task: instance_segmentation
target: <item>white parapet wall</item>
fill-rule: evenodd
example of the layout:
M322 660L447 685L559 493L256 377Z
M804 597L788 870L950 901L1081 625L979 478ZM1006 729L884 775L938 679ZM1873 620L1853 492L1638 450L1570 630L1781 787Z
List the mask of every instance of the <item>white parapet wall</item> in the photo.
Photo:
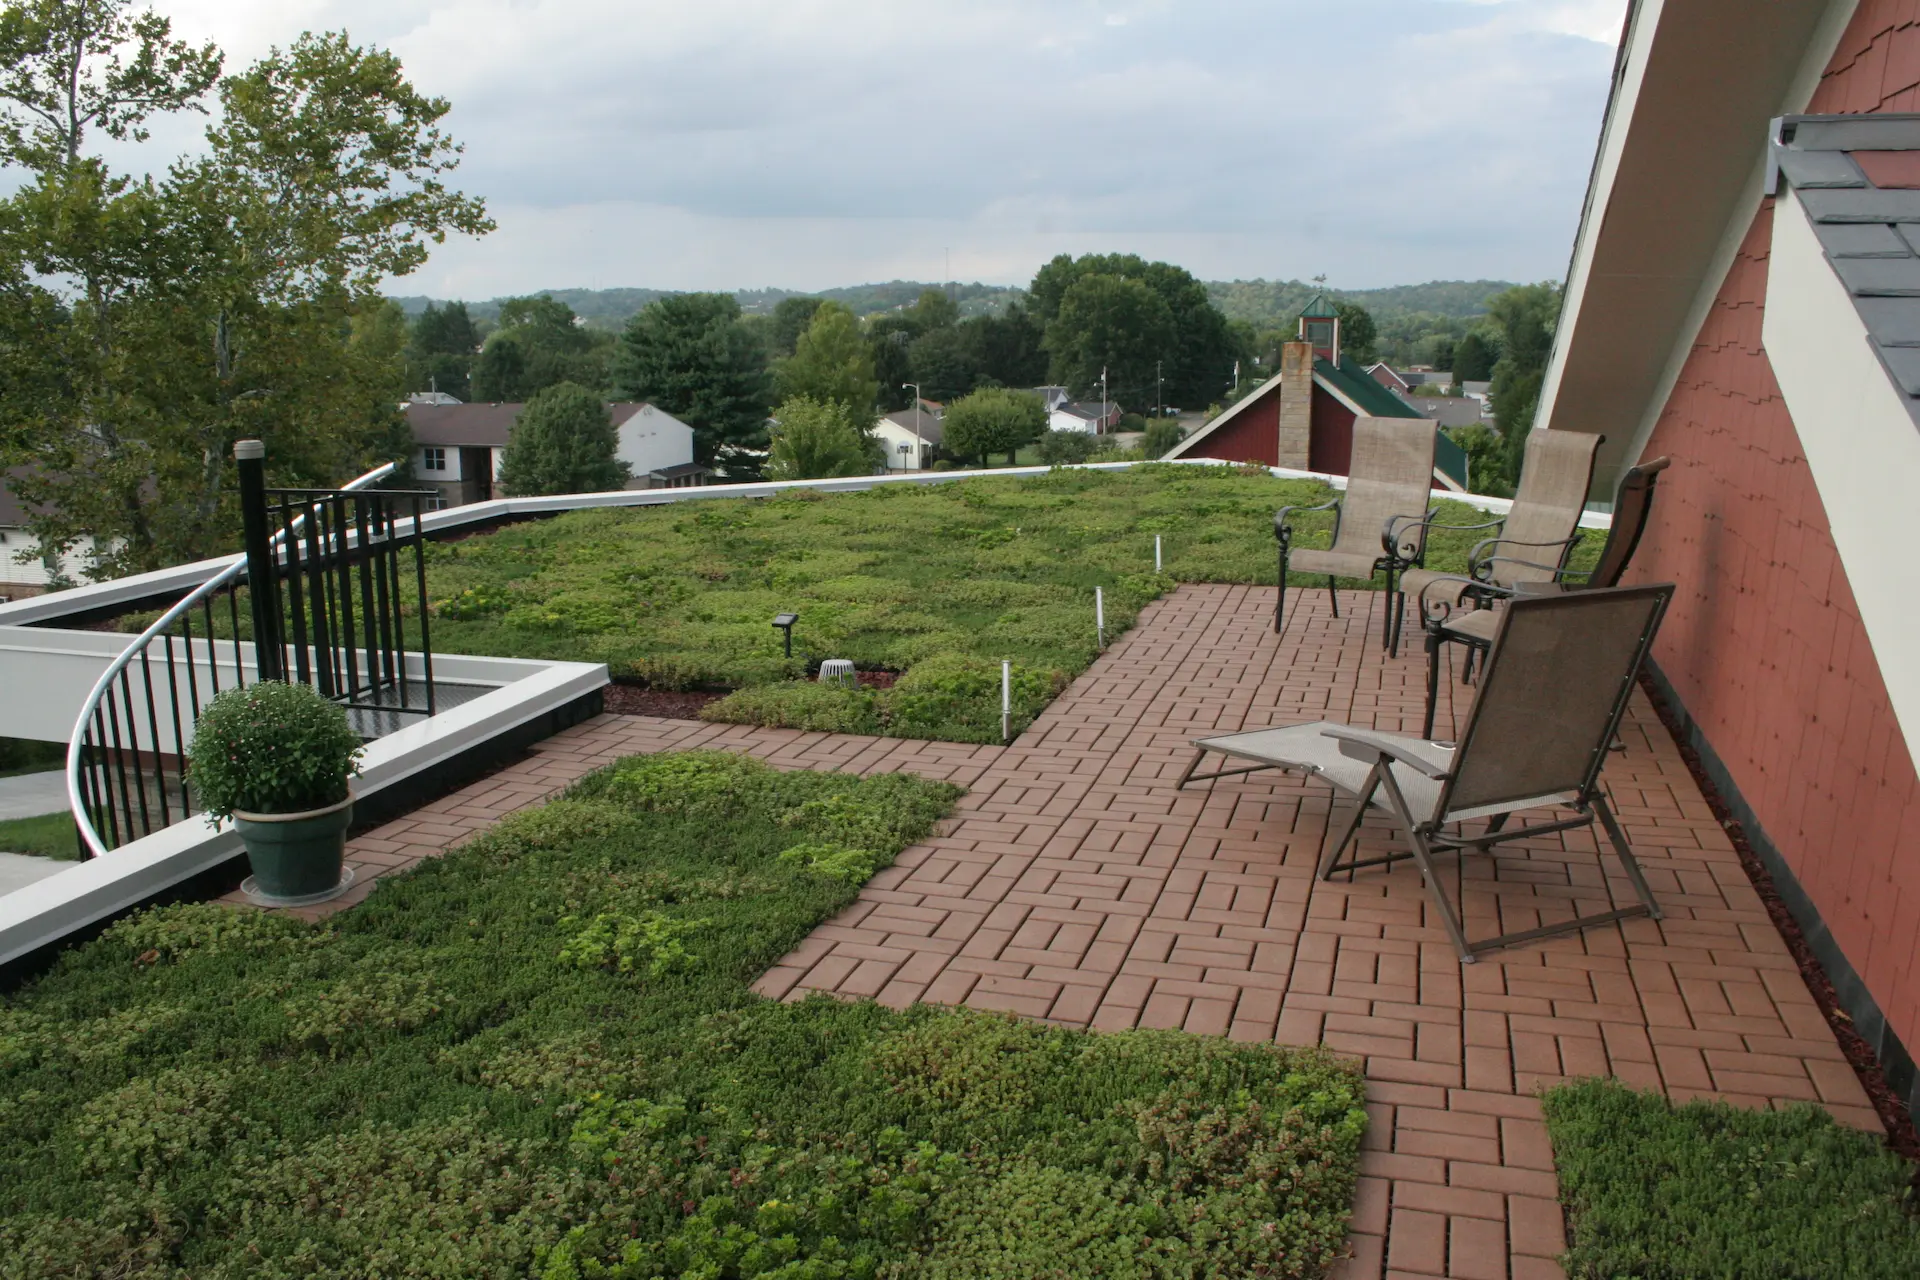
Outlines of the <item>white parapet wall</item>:
M435 675L438 682L493 686L489 692L370 743L354 788L358 796L369 797L405 788L434 768L605 686L608 668L599 664L447 656L435 658ZM149 898L233 857L241 848L230 823L211 826L203 816L196 816L0 897L0 964L14 960Z

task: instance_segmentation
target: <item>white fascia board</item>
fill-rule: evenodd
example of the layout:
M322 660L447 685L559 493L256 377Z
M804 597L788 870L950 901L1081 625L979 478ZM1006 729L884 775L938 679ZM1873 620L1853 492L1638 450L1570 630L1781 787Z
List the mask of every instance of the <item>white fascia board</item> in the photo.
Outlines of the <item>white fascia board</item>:
M1848 290L1830 265L1798 197L1788 192L1776 201L1762 339L1825 510L1832 537L1908 749L1920 739L1920 598L1911 590L1912 519L1920 489L1920 434L1903 395L1880 361Z
M1564 289L1562 323L1558 326L1538 400L1537 427L1551 427L1564 364L1564 352L1582 316L1581 308L1598 241L1612 193L1648 62L1647 50L1657 30L1664 0L1632 0L1618 61L1617 80L1609 100Z

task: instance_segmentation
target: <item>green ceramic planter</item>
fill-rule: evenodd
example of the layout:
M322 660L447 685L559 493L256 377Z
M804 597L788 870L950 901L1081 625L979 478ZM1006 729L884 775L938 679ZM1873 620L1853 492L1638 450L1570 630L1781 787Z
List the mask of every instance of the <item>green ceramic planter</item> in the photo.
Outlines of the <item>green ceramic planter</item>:
M353 797L323 809L283 814L232 813L235 825L246 848L254 874L243 888L253 897L273 905L309 905L339 895L351 882L350 874L343 871L346 834L352 819Z

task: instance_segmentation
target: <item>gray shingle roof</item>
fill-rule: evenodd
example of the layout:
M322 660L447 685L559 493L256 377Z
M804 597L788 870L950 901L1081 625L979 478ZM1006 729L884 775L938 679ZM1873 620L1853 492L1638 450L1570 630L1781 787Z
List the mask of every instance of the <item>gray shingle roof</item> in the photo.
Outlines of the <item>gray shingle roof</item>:
M1848 290L1890 378L1906 394L1909 412L1920 422L1920 186L1877 186L1870 173L1889 174L1884 164L1857 162L1854 152L1920 151L1920 114L1888 113L1871 115L1784 117L1770 153L1781 177L1793 188L1835 273Z

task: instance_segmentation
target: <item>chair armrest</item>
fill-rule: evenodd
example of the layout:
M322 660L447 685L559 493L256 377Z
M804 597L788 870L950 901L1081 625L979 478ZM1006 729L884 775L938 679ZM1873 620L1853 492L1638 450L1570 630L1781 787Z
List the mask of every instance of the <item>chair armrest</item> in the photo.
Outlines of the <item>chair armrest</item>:
M1285 506L1277 510L1274 517L1275 537L1284 545L1290 545L1293 531L1290 518L1294 513L1314 512L1338 509L1344 497L1337 497L1326 503L1313 506Z
M1322 730L1322 735L1338 740L1341 753L1353 758L1376 760L1384 755L1432 779L1439 780L1448 778L1449 772L1410 750L1395 737L1345 726L1330 726Z
M1426 529L1432 528L1439 509L1431 508L1420 516L1406 515L1391 516L1383 523L1382 546L1387 555L1402 566L1420 563L1424 554Z
M1528 542L1498 537L1485 539L1475 545L1469 556L1469 576L1487 582L1493 563L1512 563L1540 569L1559 574L1567 557L1581 536L1577 533L1566 539L1544 542ZM1560 563L1556 565L1545 565L1512 557L1489 554L1498 547L1561 548Z

